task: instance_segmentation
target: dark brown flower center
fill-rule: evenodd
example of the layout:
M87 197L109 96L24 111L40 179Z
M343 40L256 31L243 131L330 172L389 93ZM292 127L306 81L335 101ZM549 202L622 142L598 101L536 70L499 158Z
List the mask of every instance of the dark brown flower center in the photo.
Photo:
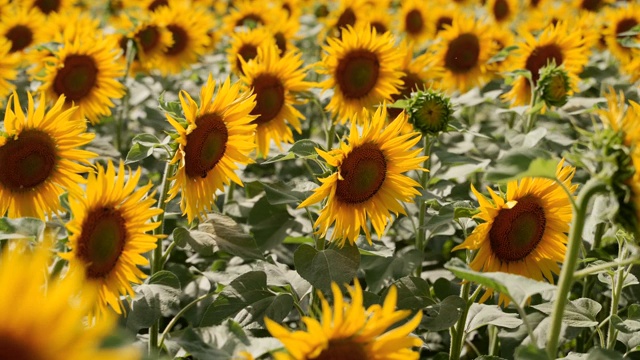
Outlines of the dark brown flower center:
M337 181L336 195L337 199L343 203L354 204L365 202L374 196L382 186L386 177L387 164L385 156L377 144L371 143L367 143L354 148L343 161L339 168L342 179Z
M184 148L185 156L185 170L188 177L193 178L199 177L203 178L207 177L209 171L213 169L224 155L225 153L229 134L226 125L221 116L216 113L200 115L196 120L196 129L187 135L187 144Z
M509 5L506 0L496 0L493 7L493 14L496 20L497 21L501 21L505 19L509 16L510 12Z
M282 9L286 11L288 17L290 17L292 10L290 4L286 3L283 3L282 8Z
M287 42L285 36L280 32L276 32L278 33L274 34L274 38L276 43L276 45L281 52L280 55L281 57L285 55L287 48Z
M21 132L17 138L12 139L8 139L4 146L0 146L0 184L6 188L13 192L26 192L42 184L50 177L56 166L58 160L56 151L55 144L51 138L47 133L37 130L26 130Z
M494 220L489 233L490 240L490 244L492 251L499 260L505 262L519 261L525 258L538 246L545 232L546 220L545 211L535 198L531 197L525 197L518 200L517 204L511 209L501 209Z
M63 67L59 69L54 79L53 84L54 91L60 95L65 94L67 102L80 100L89 94L96 84L98 69L93 58L87 55L68 55L65 60Z
M52 12L56 12L59 10L60 6L60 2L57 0L37 0L34 2L34 6L38 8L39 10L45 14L49 14Z
M329 344L327 348L321 352L319 356L314 359L316 360L365 360L369 359L366 352L361 344L355 342L349 339L334 339L329 341Z
M342 29L347 27L349 25L353 26L355 24L356 20L356 16L354 11L350 7L345 9L341 15L339 17L336 26L338 29Z
M161 7L165 6L169 6L168 0L155 0L148 5L148 10L153 11L154 11Z
M455 73L464 73L468 72L477 66L480 52L480 43L478 38L475 34L468 33L461 34L450 42L445 57L445 67Z
M358 98L363 97L369 94L371 90L375 87L378 81L380 66L378 58L376 54L368 50L360 49L362 50L355 50L347 54L339 62L336 70L335 77L338 85L343 94L347 98Z
M327 6L323 4L321 5L320 5L316 8L314 13L317 18L323 18L329 15L329 10Z
M93 279L98 279L110 275L112 270L115 268L127 242L128 238L127 226L126 221L119 210L111 206L103 206L89 210L81 226L81 232L77 243L76 256L87 265L86 273L88 278Z
M584 0L581 5L581 8L588 11L595 12L599 10L602 6L603 5L601 0Z
M535 7L533 8L537 8L540 2L540 0L530 0L530 6Z
M241 26L254 27L257 25L262 25L264 24L264 20L257 14L252 14L252 13L244 16L238 20L236 21L235 26Z
M32 30L28 27L23 25L16 25L11 28L5 33L5 37L11 42L11 46L10 51L11 53L23 50L30 45L33 41L33 34Z
M412 92L417 90L424 85L423 81L417 74L410 72L406 72L401 79L404 84L400 92L401 93L391 95L393 102L402 99L409 98ZM403 110L399 108L388 108L388 117L391 119L395 119Z
M405 25L406 31L410 34L415 35L419 34L423 31L424 25L424 20L422 16L420 10L414 9L407 13L405 20Z
M189 35L185 29L175 24L165 26L171 33L173 38L173 42L172 46L167 49L166 54L170 56L180 55L187 47L189 42Z
M633 18L626 18L620 21L619 21L616 27L616 35L626 32L630 30L637 25L638 25L638 22Z
M257 48L255 45L251 44L246 44L242 45L238 52L238 53L242 58L245 62L248 62L256 57L257 57ZM244 72L242 68L242 64L239 59L236 59L236 65L242 74L244 74Z
M158 44L160 40L160 31L158 27L154 25L150 25L143 28L136 33L135 36L138 40L141 47L141 51L144 53L147 53L153 50Z
M443 17L439 17L436 22L436 33L440 32L440 31L444 30L445 26L446 25L451 26L453 22L453 20L451 17L445 16L441 16Z
M526 69L531 72L532 79L534 84L537 84L540 75L539 70L553 62L555 62L555 66L560 66L563 61L563 55L561 49L554 44L547 45L536 47L531 53L527 59L525 65Z
M252 86L256 95L256 105L250 114L259 116L252 122L256 124L264 124L274 119L280 112L285 103L285 90L283 84L277 77L270 74L261 74L253 82Z
M388 30L387 26L384 24L380 22L374 21L375 22L371 22L370 26L375 29L377 34L383 34L387 32Z
M44 360L44 358L41 354L37 354L34 345L26 343L28 340L19 335L17 337L11 333L5 334L4 332L0 332L0 359L23 360Z

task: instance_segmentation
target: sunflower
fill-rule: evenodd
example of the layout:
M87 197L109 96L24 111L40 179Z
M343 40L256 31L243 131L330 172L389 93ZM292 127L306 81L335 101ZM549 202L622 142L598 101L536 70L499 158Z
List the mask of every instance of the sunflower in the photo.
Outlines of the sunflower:
M389 8L381 7L372 7L357 20L356 27L363 26L369 26L375 29L378 34L383 34L387 32L392 30L392 26L393 18L389 14Z
M65 98L61 96L49 110L45 111L46 98L43 93L37 108L30 93L28 93L28 107L25 115L22 109L17 95L14 93L9 99L4 118L4 132L0 132L0 197L0 216L7 214L10 218L27 217L34 217L42 219L63 210L59 198L65 190L71 193L78 193L82 191L78 184L85 182L80 174L89 171L88 160L98 155L78 148L91 142L95 135L87 133L85 120L77 115L77 108L64 109Z
M303 63L300 52L288 52L280 59L277 48L273 46L259 48L256 60L249 63L242 61L243 74L241 80L246 88L256 94L256 105L250 114L258 117L252 123L257 124L256 135L256 142L259 153L264 157L268 156L271 139L281 149L281 142L293 143L293 134L287 123L291 125L297 132L301 133L301 126L300 122L304 117L293 105L298 103L295 99L295 93L309 90L313 84L304 81L306 73L301 67Z
M122 22L121 27L127 31L126 35L122 36L119 43L124 52L126 52L128 39L132 39L136 46L136 54L131 69L133 74L140 71L150 72L160 60L163 55L173 44L173 38L172 34L162 22L160 22L156 13L151 13L149 17L137 18L135 24L129 17L125 17Z
M155 202L152 196L147 196L147 192L154 186L150 183L135 190L141 175L141 170L125 172L124 162L120 162L117 176L114 164L110 160L105 168L97 164L97 174L89 172L86 194L70 194L69 205L74 217L67 224L71 251L58 254L70 262L70 270L83 269L88 281L99 289L99 298L95 309L100 317L106 313L109 306L120 315L123 309L120 296L126 294L133 297L135 293L130 283L140 283L146 276L136 265L148 265L148 260L141 255L156 248L157 237L146 233L158 227L160 223L148 221L163 211L152 207Z
M207 20L209 19L204 11L201 7L191 7L188 3L182 2L176 2L168 6L163 6L156 10L158 24L159 23L163 24L172 34L173 44L165 50L159 58L154 62L154 66L159 70L162 75L177 74L184 70L187 67L197 62L200 56L204 54L211 40L211 38L208 33L210 29Z
M631 78L631 82L637 82L640 78L640 50L636 49L632 49L632 55L633 53L632 60L628 63L623 65L621 69L623 73L627 74Z
M320 43L324 42L327 38L335 37L339 38L342 36L342 32L349 27L354 27L359 18L369 10L365 0L340 0L338 8L330 12L327 17L323 21L324 27L319 34Z
M38 10L17 5L13 5L8 10L0 22L0 35L4 37L11 42L10 53L17 53L24 54L32 46L48 41L43 32L41 24L45 23L45 17ZM24 63L29 63L31 58L22 56Z
M115 322L106 319L90 327L84 325L86 315L92 308L96 290L86 284L81 272L70 272L63 278L48 278L48 267L51 260L50 241L46 240L32 251L27 250L27 241L16 240L4 247L0 255L0 319L0 359L9 359L82 360L86 359L103 360L117 359L130 360L139 359L141 355L134 347L101 349L103 340L109 336L114 329Z
M15 80L18 74L19 58L14 54L10 54L11 43L7 40L3 38L0 38L0 104L4 104L4 99L15 89L15 85L11 81Z
M269 6L268 2L260 1L234 1L233 6L235 7L231 10L230 14L225 17L225 30L232 35L236 27L246 27L253 28L268 25L276 21L273 19L287 19L288 17L285 10L277 9Z
M558 66L562 65L571 80L571 87L575 90L579 80L578 76L588 60L588 54L584 46L584 42L579 31L569 31L567 22L562 21L554 25L548 25L537 38L527 31L523 31L521 35L522 40L518 43L518 49L514 51L510 70L525 69L531 71L533 86L537 85L540 69L553 62ZM502 97L512 102L513 106L527 105L530 101L532 89L529 80L523 76L519 76L514 82L511 90Z
M527 10L531 11L535 11L548 8L547 7L547 3L552 0L525 0L524 3Z
M410 348L422 346L422 340L410 334L420 323L422 313L418 312L412 319L400 326L393 328L395 324L411 315L409 310L396 310L397 290L394 285L390 287L382 305L374 304L365 310L363 303L363 291L357 280L353 286L348 286L347 290L351 299L350 303L345 302L342 292L336 283L332 283L334 303L333 309L321 294L322 316L320 320L304 316L302 320L307 330L291 331L266 317L265 324L270 334L282 342L286 350L275 353L275 360L340 359L364 360L385 359L419 359L419 353Z
M399 135L407 122L407 117L404 112L388 125L386 119L386 106L380 106L372 116L367 112L362 113L364 117L362 135L357 132L356 122L352 123L348 143L341 143L340 148L327 152L316 148L318 154L337 170L332 175L319 180L322 184L312 195L298 206L305 207L327 199L314 226L319 228L318 232L324 237L331 226L336 223L331 240L337 240L342 247L347 239L351 244L355 243L361 229L365 232L367 240L371 243L371 235L367 224L369 220L380 239L391 216L390 212L406 214L400 202L407 202L420 193L414 188L420 186L416 181L402 174L411 170L426 171L422 166L427 157L419 155L423 149L412 149L422 138L416 131Z
M477 191L472 184L471 188L480 205L480 213L474 217L482 221L466 239L463 243L453 248L452 251L463 249L478 250L469 266L476 271L491 272L497 271L515 274L538 280L546 280L553 283L553 274L559 274L560 269L558 264L563 262L566 249L567 235L572 217L572 209L571 200L561 185L554 180L542 178L524 178L519 181L512 181L507 184L506 199L488 188L493 203ZM564 166L564 159L556 166L556 178L573 194L578 186L570 184L576 169L570 166ZM508 299L501 294L498 303L508 305ZM492 294L492 290L488 290L480 301L485 300Z
M62 12L53 12L47 16L47 26L41 29L49 41L64 43L66 39L72 39L79 36L92 38L96 37L96 34L101 34L100 24L100 20L93 17L88 13L75 8L71 8Z
M494 47L495 52L498 53L506 48L515 45L515 37L513 33L509 28L500 27L493 30L491 34L492 40ZM494 78L498 74L505 71L509 68L511 59L512 57L510 52L503 60L497 60L493 62L487 64L487 69L494 74Z
M291 17L285 20L273 23L267 26L280 52L281 57L285 55L288 51L297 51L297 47L292 43L297 37L296 35L299 29L300 25L298 18L291 18Z
M334 93L326 109L334 114L339 122L343 123L364 108L371 109L385 100L390 100L393 94L399 93L399 89L402 85L402 74L399 70L403 54L396 51L393 36L388 32L384 34L378 34L371 27L355 29L349 26L342 33L342 39L328 38L328 46L324 47L325 52L318 73L330 76L319 85L325 90L334 89Z
M457 15L453 20L452 25L438 34L440 39L436 45L433 65L440 76L443 87L464 92L475 86L483 86L491 75L487 70L487 62L495 52L495 45L492 41L492 35L489 27L475 19Z
M281 0L277 3L279 3L280 7L286 14L288 20L298 20L302 14L302 4L300 0Z
M180 206L183 214L187 214L189 223L213 207L217 190L221 190L232 181L241 186L242 182L234 171L239 168L237 164L247 164L252 162L248 155L255 148L254 133L256 126L252 121L256 118L250 114L255 106L255 96L248 92L241 92L240 84L231 85L228 78L215 92L215 83L210 75L200 94L201 107L184 91L180 91L180 100L187 123L186 129L167 114L167 119L178 132L179 136L177 140L179 147L171 162L180 166L173 178L174 182L169 192L169 201L182 191Z
M581 11L598 12L602 9L608 6L613 4L616 0L573 0L573 4L574 8Z
M604 15L605 19L603 23L608 24L603 30L603 36L609 50L621 63L626 64L633 60L633 55L632 48L622 46L618 40L624 39L619 34L629 31L640 23L640 5L631 3L626 6L613 9L607 9ZM635 35L632 39L636 42L640 41L640 35Z
M428 38L431 31L428 20L429 18L427 7L425 7L422 1L417 0L402 1L401 9L398 22L399 22L401 32L406 35L406 38L418 43L419 43Z
M428 21L429 21L429 28L431 32L430 35L432 39L436 39L439 35L441 31L445 30L447 28L452 26L453 20L456 16L456 14L463 11L461 8L452 6L444 6L442 7L435 7L430 9Z
M44 15L49 15L57 13L64 13L71 10L74 5L74 0L28 0L24 2L23 6L35 9L40 12Z
M268 47L278 43L270 31L263 27L255 28L255 29L236 32L232 34L231 45L227 51L228 61L232 72L239 76L243 73L242 64L241 59L248 63L258 55L258 48L263 47Z
M125 93L124 85L117 80L124 75L125 62L119 61L121 54L114 37L85 38L81 36L77 36L72 39L68 39L61 47L50 56L46 57L44 61L45 70L44 74L36 74L36 79L42 81L41 90L46 92L48 98L57 99L61 94L65 96L65 109L78 105L78 117L85 117L93 124L98 124L103 116L109 116L114 105L113 100L121 98Z
M493 19L497 24L504 25L508 26L517 14L519 13L518 0L488 0L486 4L486 8Z
M640 122L640 104L630 100L628 107L625 101L625 97L622 91L618 94L611 87L604 95L607 101L607 109L599 109L597 112L602 122L613 130L624 134L624 144L629 147L633 147L640 138L640 127L637 126Z

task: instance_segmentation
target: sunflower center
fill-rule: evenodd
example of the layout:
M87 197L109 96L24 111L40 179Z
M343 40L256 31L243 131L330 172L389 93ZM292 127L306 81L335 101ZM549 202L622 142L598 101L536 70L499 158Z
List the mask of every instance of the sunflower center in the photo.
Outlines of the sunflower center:
M116 265L124 249L127 238L126 222L120 211L112 207L97 207L89 211L87 216L82 224L81 233L77 246L77 257L87 264L87 277L91 279L103 278L108 275Z
M349 53L339 62L336 72L336 79L340 89L346 98L358 98L367 96L377 83L379 75L380 64L377 55L367 50L356 50Z
M56 12L58 11L60 6L60 2L56 0L37 0L34 2L34 6L38 8L42 12L45 14L48 14L52 12Z
M437 33L443 30L446 25L451 26L453 22L453 20L451 17L445 16L441 16L436 22L436 33Z
M155 48L159 42L160 38L160 32L157 26L153 25L149 25L138 32L136 36L140 44L142 49L141 49L143 53L147 53Z
M163 6L168 6L168 0L154 0L150 5L149 3L148 10L150 11L154 11Z
M172 56L177 55L183 52L188 46L189 36L186 30L180 26L173 24L165 26L171 32L174 42L172 46L167 49L166 54Z
M238 53L242 58L245 62L247 62L257 57L257 48L255 45L249 44L244 44L246 45L242 45L238 52ZM244 72L242 69L242 64L239 59L236 59L236 65L238 69L240 69L241 73L244 74Z
M509 209L501 209L495 219L489 233L491 249L498 259L504 262L510 262L522 260L534 250L540 242L544 234L546 223L546 218L544 210L534 198L530 197L526 197L519 200L513 208Z
M369 358L366 352L360 344L348 339L334 339L329 341L328 347L321 352L314 360L366 360Z
M600 0L584 0L581 5L581 8L588 11L594 12L598 10L601 6L602 5Z
M375 21L370 24L374 29L375 29L377 34L383 34L387 32L388 30L385 24Z
M626 18L618 22L618 23L616 27L616 35L618 35L625 32L630 30L638 24L638 22L633 18Z
M377 144L367 143L353 149L343 161L339 169L342 180L337 181L336 196L341 202L351 204L357 204L368 200L376 194L383 184L386 177L387 163L384 155Z
M329 15L329 10L327 6L323 4L321 5L319 5L315 10L314 15L318 18L323 18Z
M496 0L496 1L493 7L493 12L494 16L497 21L501 21L508 17L508 16L510 12L509 6L506 0Z
M58 94L64 94L68 101L76 101L81 99L88 95L96 83L98 69L94 61L90 56L84 55L70 55L65 59L63 67L59 70L55 77L53 84L54 91Z
M57 161L55 144L49 135L39 130L26 130L21 133L18 138L8 140L5 145L0 147L0 170L0 184L6 188L13 192L26 192L38 186L47 180L51 175L55 168Z
M22 25L16 25L11 28L6 32L5 37L11 41L11 46L10 51L11 53L23 50L31 44L33 40L33 33L29 27Z
M44 358L41 355L34 352L34 346L27 344L20 338L16 338L10 333L8 334L0 333L0 359L25 360L39 360Z
M256 124L264 124L274 119L280 112L285 102L285 90L281 81L275 76L268 74L264 74L257 76L253 83L253 88L256 95L256 105L250 114L259 116L252 122Z
M419 10L413 9L406 14L405 21L405 27L408 33L413 35L417 35L423 30L424 26L423 18Z
M192 132L187 135L187 144L184 149L185 155L185 170L188 177L193 178L201 177L205 178L210 170L214 168L219 161L224 156L229 134L226 126L222 118L216 113L210 113L199 116L196 120L196 127Z
M285 37L281 32L277 32L274 36L277 48L281 51L281 56L284 56L285 53L287 48L287 42Z
M469 33L464 33L451 41L447 50L445 57L445 66L454 73L467 73L477 65L480 52L480 45L478 37L476 35Z
M339 29L345 28L349 25L353 26L355 24L356 20L356 16L354 11L353 11L350 7L345 9L341 15L339 17L336 26Z
M550 44L535 48L526 60L525 66L531 73L532 79L534 84L537 84L540 75L539 73L540 69L548 65L549 63L554 62L556 66L560 66L563 61L563 57L561 49L556 44Z
M248 14L236 21L235 26L241 26L254 27L257 25L263 25L264 23L263 19L259 16L256 14Z

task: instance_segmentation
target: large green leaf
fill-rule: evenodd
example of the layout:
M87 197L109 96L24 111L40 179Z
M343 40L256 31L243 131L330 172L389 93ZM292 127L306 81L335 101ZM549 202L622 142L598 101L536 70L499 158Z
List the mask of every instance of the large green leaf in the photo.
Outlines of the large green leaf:
M465 328L468 333L487 325L493 325L498 327L511 328L515 328L519 326L523 323L521 319L518 318L517 314L503 312L499 306L473 303L470 308L467 316L467 320Z
M517 148L509 151L501 158L497 161L495 165L486 172L485 176L485 180L489 182L505 182L518 179L525 177L539 177L555 179L556 168L558 161L551 158L549 153L543 150L535 148Z
M397 289L397 307L400 309L404 309L419 310L431 305L435 304L435 300L430 296L430 286L424 279L411 276L406 276L393 283Z
M565 306L563 317L563 323L569 326L578 327L590 327L597 326L599 322L596 318L597 314L601 311L602 305L594 300L587 298L581 298L568 302ZM544 303L532 306L532 307L548 315L550 315L553 311L553 303Z
M466 305L464 300L457 296L452 295L444 299L442 302L431 305L425 308L423 314L423 318L420 327L430 331L440 331L445 330L456 324L461 315L463 309Z
M331 291L331 283L335 282L340 285L351 282L354 278L358 269L360 262L360 256L357 247L346 242L345 246L341 248L337 247L319 251L313 247L305 244L301 245L294 253L294 263L299 274L306 280L317 288L327 293Z
M156 273L148 279L146 283L141 285L136 288L136 297L132 302L131 309L127 318L127 327L135 331L151 326L157 320L162 316L170 316L177 310L179 303L179 297L181 293L180 281L176 275L166 270L163 270Z
M210 235L221 250L240 257L244 259L263 259L262 252L258 247L256 241L251 235L246 233L243 228L230 217L217 213L211 213L207 215L207 220L198 225L198 229L203 232Z

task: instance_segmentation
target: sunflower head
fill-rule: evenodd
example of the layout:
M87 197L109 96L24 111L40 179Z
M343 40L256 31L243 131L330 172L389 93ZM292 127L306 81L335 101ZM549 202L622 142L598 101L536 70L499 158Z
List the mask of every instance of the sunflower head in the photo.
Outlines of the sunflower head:
M450 119L453 113L453 109L448 96L432 90L426 90L424 91L418 91L411 99L408 109L410 123L424 135L436 135L441 132L446 130Z
M320 294L322 309L321 321L310 317L302 317L306 330L292 331L265 317L265 324L271 335L282 342L287 351L274 354L277 360L305 359L343 359L348 353L348 358L354 360L362 360L378 358L385 359L418 359L420 354L411 348L421 346L422 341L410 333L419 325L422 315L420 311L404 324L391 330L394 324L410 315L410 310L395 310L397 299L397 291L394 285L390 288L382 305L373 305L366 309L363 305L363 291L357 279L352 286L346 287L352 301L347 303L337 283L332 283L334 305L332 309L327 300Z
M567 103L569 94L571 93L571 83L567 73L563 68L551 65L546 67L541 70L538 86L542 99L548 107L554 106L561 107Z

